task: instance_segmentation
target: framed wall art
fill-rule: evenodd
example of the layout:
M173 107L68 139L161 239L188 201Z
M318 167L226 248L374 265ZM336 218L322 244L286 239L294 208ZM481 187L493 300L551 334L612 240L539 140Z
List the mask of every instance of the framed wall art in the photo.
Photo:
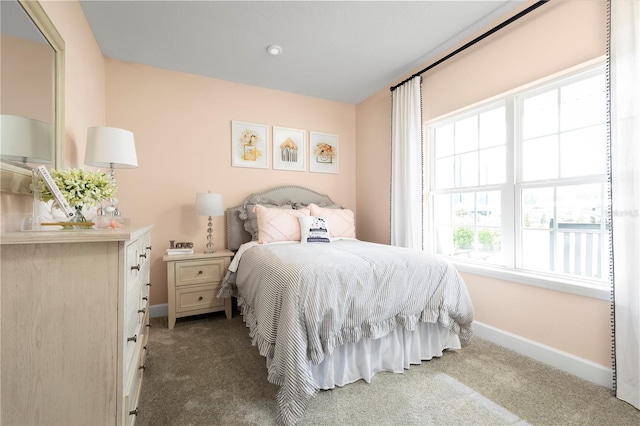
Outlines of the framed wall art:
M268 126L266 125L236 121L232 121L232 138L231 142L232 146L232 166L237 167L262 168L268 168Z
M311 172L332 173L338 173L338 161L339 157L338 146L338 135L316 132L310 132L309 159L309 169Z
M306 132L303 130L273 126L273 133L272 138L273 144L272 148L273 156L273 169L282 170L301 171L305 171L306 167Z

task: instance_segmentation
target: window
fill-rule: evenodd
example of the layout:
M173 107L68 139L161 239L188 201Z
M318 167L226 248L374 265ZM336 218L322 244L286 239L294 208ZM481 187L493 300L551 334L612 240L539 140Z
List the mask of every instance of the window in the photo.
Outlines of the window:
M431 123L427 126L428 161L426 161L429 192L425 228L430 251L452 257L457 263L506 269L534 275L567 279L604 286L609 275L609 232L606 220L607 196L607 136L606 86L604 66L598 66L514 93L483 105Z

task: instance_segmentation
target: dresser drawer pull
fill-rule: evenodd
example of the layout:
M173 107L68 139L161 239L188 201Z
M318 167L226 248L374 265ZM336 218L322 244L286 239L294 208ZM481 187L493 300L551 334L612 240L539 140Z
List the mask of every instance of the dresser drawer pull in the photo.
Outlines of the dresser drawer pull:
M132 342L137 342L137 335L132 336L134 337L129 337L127 338L127 342L134 341Z
M129 415L133 415L137 416L138 414L138 408L135 409L131 411L129 411Z
M139 257L142 258L146 259L147 258L147 254L145 252L144 254L140 254Z
M203 273L202 269L201 271L200 269L198 272L198 275L202 275Z
M150 286L149 287L153 285L151 283L147 283L146 286Z
M138 367L140 368L138 369L142 370L146 370L147 367L146 364L144 364Z
M151 251L152 250L152 246L148 246L147 245L146 250Z
M147 349L147 345L144 345L143 348L146 352Z
M146 324L146 327L152 327L151 323L149 322L150 323Z
M131 266L131 270L135 270L134 269L138 271L140 271L140 266L141 268L140 264L135 265L137 266Z
M145 297L142 297L142 300L148 301L148 297L147 296L143 296Z
M146 311L146 309L144 308L140 309L136 312L144 314Z
M203 298L201 295L198 299L198 301L202 301L203 299Z

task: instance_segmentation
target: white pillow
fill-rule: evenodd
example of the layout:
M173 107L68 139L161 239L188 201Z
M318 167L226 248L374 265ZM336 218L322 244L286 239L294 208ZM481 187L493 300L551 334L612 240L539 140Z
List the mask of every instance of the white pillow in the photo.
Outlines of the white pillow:
M327 219L325 217L309 216L303 216L299 216L301 236L300 243L312 243L316 242L331 243Z
M330 234L331 238L340 238L338 237L352 238L356 238L354 214L353 210L343 209L322 208L313 203L309 205L311 216L319 216L327 218L331 224Z

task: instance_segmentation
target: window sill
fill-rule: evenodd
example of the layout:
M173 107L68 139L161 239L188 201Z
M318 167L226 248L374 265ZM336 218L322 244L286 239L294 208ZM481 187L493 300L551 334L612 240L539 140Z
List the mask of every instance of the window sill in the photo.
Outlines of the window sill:
M477 264L477 263L464 262L448 257L446 258L454 265L458 271L523 284L563 292L596 299L610 301L611 299L610 289L608 285L600 285L584 280L575 279L560 277L553 277L541 274L536 274L531 272L517 271L495 266Z

